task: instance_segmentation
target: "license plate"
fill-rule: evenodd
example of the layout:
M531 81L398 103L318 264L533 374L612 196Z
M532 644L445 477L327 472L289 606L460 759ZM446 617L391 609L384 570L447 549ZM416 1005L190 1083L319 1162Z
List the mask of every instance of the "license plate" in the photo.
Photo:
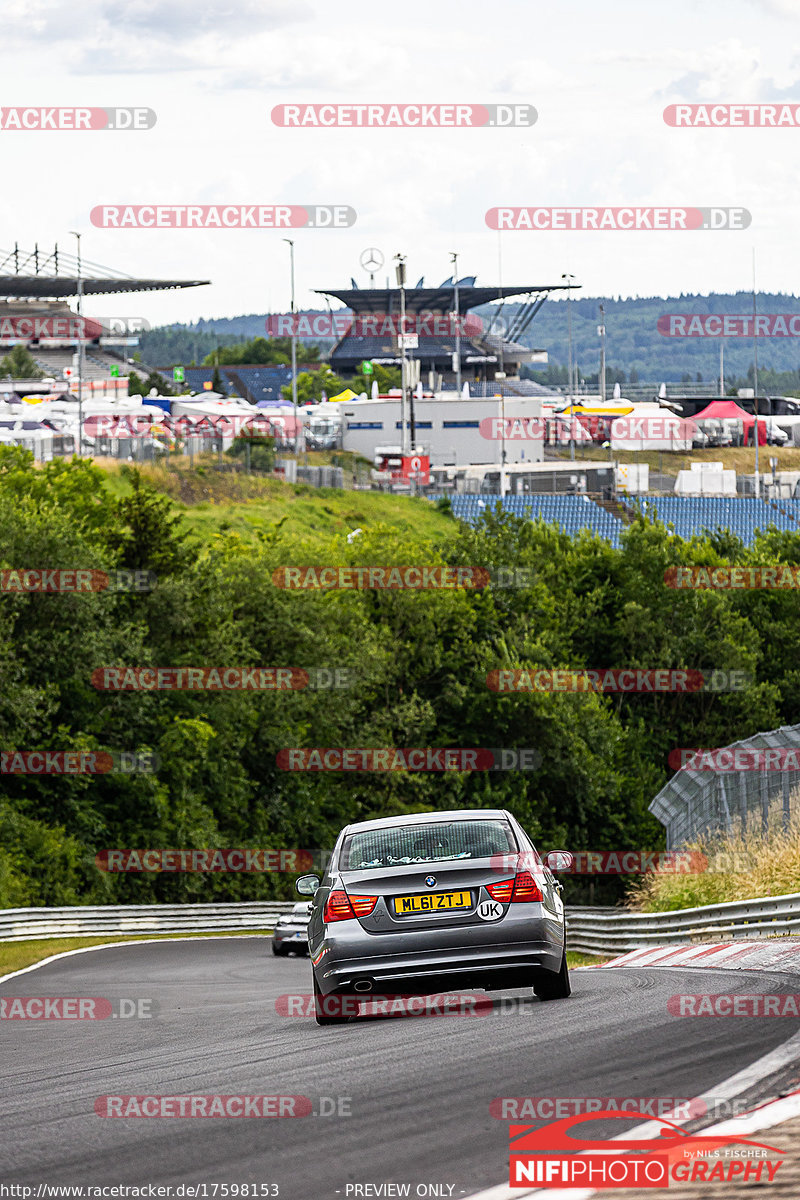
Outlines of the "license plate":
M307 935L303 933L296 933L291 936L291 940L306 940Z
M467 909L472 907L471 891L453 892L429 893L419 895L403 896L394 898L394 910L396 914L403 914L433 911L447 911L459 909Z

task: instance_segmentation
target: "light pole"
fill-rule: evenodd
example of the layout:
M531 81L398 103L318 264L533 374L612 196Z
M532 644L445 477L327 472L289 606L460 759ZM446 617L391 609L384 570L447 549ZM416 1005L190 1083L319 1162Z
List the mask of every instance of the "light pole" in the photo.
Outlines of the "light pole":
M457 252L451 252L451 261L453 265L454 298L456 325L455 346L456 344L456 391L460 395L462 386L461 379L461 348L460 325L459 291L458 282L458 268L457 264L458 256Z
M78 356L78 428L77 451L78 457L82 457L82 430L83 426L82 411L82 400L84 329L82 315L83 285L80 242L81 236L80 232L70 231L77 241L77 308L79 319L78 325L79 329Z
M567 273L562 273L562 278L567 280L568 298L567 316L568 320L568 362L570 425L570 455L573 461L575 457L574 430L573 422L575 421L573 391L573 351L571 305L571 288L574 275Z
M754 407L755 419L754 432L755 454L755 494L756 498L760 497L759 450L759 427L758 418L759 414L758 399L758 364L756 318L756 255L755 248L753 248L752 259L753 293L752 297L753 319L753 347L754 369Z
M406 395L407 366L406 357L405 326L405 292L406 270L406 256L399 253L394 256L396 264L396 276L398 285L400 289L401 313L401 332L400 337L401 359L401 456L405 456L408 452L407 443L407 431L406 410L407 406Z
M598 329L601 340L600 371L600 389L601 403L605 405L606 397L606 333L604 311L604 305L600 304L599 309L601 323Z
M297 382L296 345L295 285L294 254L294 240L284 238L283 240L290 246L290 259L291 313L292 322L291 343L292 394L294 423L294 449L296 462L299 458L299 448L300 438L298 427Z

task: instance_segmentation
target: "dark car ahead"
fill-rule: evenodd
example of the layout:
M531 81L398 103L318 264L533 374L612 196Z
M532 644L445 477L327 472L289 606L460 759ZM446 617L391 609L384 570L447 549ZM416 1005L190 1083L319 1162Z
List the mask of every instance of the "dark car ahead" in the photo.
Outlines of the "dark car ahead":
M272 954L280 956L288 955L292 950L300 954L308 954L308 947L307 928L310 916L311 905L307 902L294 904L290 913L283 914L276 923L272 939Z
M544 1001L570 995L565 943L565 916L559 885L550 870L569 867L571 856L559 851L542 861L521 826L507 811L474 809L420 814L361 822L342 829L322 880L313 874L298 878L297 892L314 896L308 934L318 1024L336 1024L348 1018L339 1014L348 1006L323 1003L325 997L376 994L425 995L456 986L490 989L530 987Z

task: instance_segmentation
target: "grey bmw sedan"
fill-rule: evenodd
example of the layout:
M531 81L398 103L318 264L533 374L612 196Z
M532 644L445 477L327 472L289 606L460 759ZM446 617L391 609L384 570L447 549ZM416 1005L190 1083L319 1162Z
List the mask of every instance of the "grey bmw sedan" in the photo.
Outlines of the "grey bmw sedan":
M302 875L296 883L299 894L313 897L308 933L317 1023L324 1025L342 1023L353 1006L326 1002L329 997L355 997L368 994L427 995L458 986L488 989L531 987L540 1000L566 998L571 993L566 957L564 908L553 870L569 868L571 855L555 851L542 860L519 823L506 810L474 809L418 814L354 823L342 829L323 877Z

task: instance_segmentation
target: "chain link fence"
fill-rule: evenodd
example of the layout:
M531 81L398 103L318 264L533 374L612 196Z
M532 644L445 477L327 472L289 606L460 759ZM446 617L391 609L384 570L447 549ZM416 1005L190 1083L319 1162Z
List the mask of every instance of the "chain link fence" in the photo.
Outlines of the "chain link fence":
M649 810L666 827L667 849L675 849L699 839L723 835L738 836L745 842L749 835L765 835L776 829L786 829L800 814L800 725L782 727L705 753L701 770L692 766L692 761L680 769L651 802Z

